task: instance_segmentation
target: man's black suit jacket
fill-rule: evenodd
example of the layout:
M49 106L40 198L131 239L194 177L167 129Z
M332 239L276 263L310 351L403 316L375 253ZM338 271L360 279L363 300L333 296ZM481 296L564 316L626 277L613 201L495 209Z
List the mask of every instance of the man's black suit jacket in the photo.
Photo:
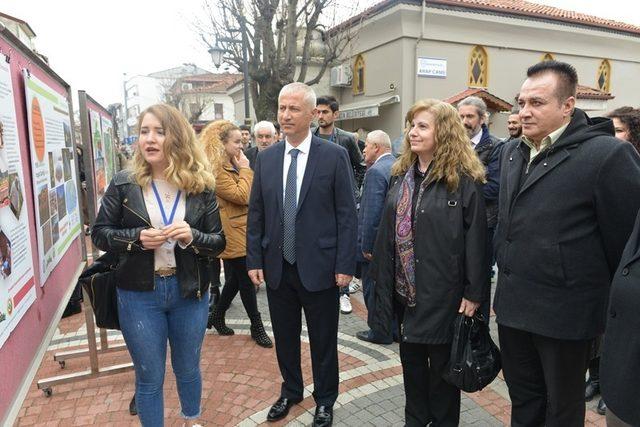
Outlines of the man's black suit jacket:
M303 286L310 291L320 291L335 286L335 273L353 275L355 271L357 219L348 152L338 144L329 144L313 135L298 202L296 225L296 264ZM247 233L247 269L263 269L267 286L277 288L281 282L283 261L283 167L285 143L281 141L259 153L256 162L249 207Z

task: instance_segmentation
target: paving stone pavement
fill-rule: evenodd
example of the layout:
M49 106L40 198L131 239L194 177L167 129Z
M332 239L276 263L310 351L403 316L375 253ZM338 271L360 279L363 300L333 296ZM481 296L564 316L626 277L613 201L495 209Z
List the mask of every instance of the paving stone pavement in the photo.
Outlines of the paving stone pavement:
M267 425L265 418L269 408L279 395L281 381L274 350L258 347L249 337L249 323L238 295L227 314L227 324L237 332L235 336L223 337L210 330L206 334L202 352L203 398L201 422L207 426L246 426ZM404 398L401 368L397 344L382 346L359 341L355 336L356 332L366 329L366 311L360 292L352 296L354 313L340 316L339 338L340 394L334 408L335 426L403 426ZM128 405L133 393L133 371L121 374L54 387L52 396L46 399L33 383L20 411L16 426L42 425L53 426L99 425L104 426L139 425L137 418L128 415ZM506 386L500 375L486 390L462 396L460 426L492 426L509 425L510 407ZM35 379L43 378L88 369L88 360L81 358L68 360L63 371L52 355L57 351L77 348L86 345L86 331L83 314L61 320ZM304 401L292 408L287 419L270 425L275 427L311 425L315 405L311 396L312 382L307 332L303 326L302 339L302 368L306 387ZM180 407L174 378L168 361L164 393L166 425L182 426L179 416ZM100 355L101 367L129 361L126 351ZM263 288L258 294L258 303L268 333L272 335L265 292ZM594 412L595 402L590 402L586 425L604 426L604 418ZM118 344L122 338L118 331L109 331L110 341Z

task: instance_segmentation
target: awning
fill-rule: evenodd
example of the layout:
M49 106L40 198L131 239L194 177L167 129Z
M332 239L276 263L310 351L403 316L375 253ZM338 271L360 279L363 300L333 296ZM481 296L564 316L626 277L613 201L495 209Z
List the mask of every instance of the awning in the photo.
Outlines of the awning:
M388 105L400 102L400 95L391 95L393 96L388 96L373 98L358 102L342 105L340 108L339 116L336 120L343 120L358 119L372 117L377 117L379 114L379 107Z

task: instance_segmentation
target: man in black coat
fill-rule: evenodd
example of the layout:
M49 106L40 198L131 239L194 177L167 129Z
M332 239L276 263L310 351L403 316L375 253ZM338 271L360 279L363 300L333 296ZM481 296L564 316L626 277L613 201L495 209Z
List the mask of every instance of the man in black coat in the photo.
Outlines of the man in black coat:
M522 139L505 143L502 154L498 223L495 241L499 275L494 303L503 358L503 370L512 402L512 426L583 426L585 415L585 372L593 351L595 338L604 332L607 298L611 281L640 205L640 159L630 144L622 144L614 138L613 123L607 119L591 119L582 111L575 108L577 73L571 65L547 60L529 68L519 96L523 133Z
M361 189L366 171L366 167L362 152L358 146L356 139L354 135L335 126L335 122L339 115L339 105L337 101L333 96L327 95L316 98L316 106L318 127L312 130L313 135L344 147L348 152L351 168L342 172L352 174L354 185L353 189L356 202L359 203ZM352 308L348 288L341 289L340 304L340 311L344 314L348 314L352 312Z
M497 222L498 208L498 197L500 185L500 155L503 142L498 138L490 134L486 122L488 118L487 106L481 98L474 96L469 96L458 103L457 108L461 119L476 153L486 169L486 183L483 187L483 193L487 216L487 268L490 274L486 275L488 282L482 300L480 311L485 319L489 319L490 311L491 287L490 282L495 261L493 254L493 239Z
M313 395L317 405L314 421L314 427L326 427L331 425L333 417L332 409L338 395L339 376L337 342L339 311L339 288L348 286L355 271L356 259L357 220L351 173L341 172L349 168L348 154L342 146L328 143L312 135L309 126L315 112L315 95L312 89L303 83L292 83L283 87L279 96L278 119L287 138L258 153L251 193L247 226L247 266L249 275L255 286L266 280L268 300L276 346L276 353L283 380L280 397L268 412L267 421L274 421L284 418L292 405L302 400L304 389L300 358L301 310L305 313L310 341L314 390Z

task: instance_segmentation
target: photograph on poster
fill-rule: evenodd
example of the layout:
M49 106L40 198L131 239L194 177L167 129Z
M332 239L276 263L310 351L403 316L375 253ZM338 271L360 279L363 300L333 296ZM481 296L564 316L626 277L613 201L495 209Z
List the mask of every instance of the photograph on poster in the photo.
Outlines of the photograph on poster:
M65 183L66 207L66 211L70 212L74 211L77 207L78 200L77 196L77 192L74 181L68 181Z
M47 221L42 227L43 239L44 237L44 243L45 253L49 251L52 247L51 226L51 222Z
M11 244L6 234L0 228L0 274L2 278L7 278L11 273L12 262L11 259Z
M56 186L61 184L64 182L63 169L62 154L61 150L57 150L52 154L54 154L55 168L55 184Z
M62 149L63 171L64 181L66 182L70 180L71 178L71 170L73 158L73 155L70 149Z
M38 203L39 223L43 223L49 220L50 216L49 201L48 189L47 185L43 185L38 193Z
M58 217L57 215L53 215L51 219L51 225L52 241L54 245L57 243L60 237L59 230L59 224Z
M55 189L49 191L49 200L50 214L49 216L51 217L58 214L57 193Z
M8 206L9 202L9 178L8 171L5 171L5 173L0 175L0 208Z
M43 234L47 220L51 220L49 228L53 234L53 214L46 218L41 216L37 220L37 232L40 283L43 284L80 233L81 229L78 202L67 204L67 198L73 196L77 199L77 192L68 196L65 191L68 181L77 186L77 171L71 157L62 154L74 145L71 136L71 119L68 99L65 94L60 93L32 74L23 71L27 114L29 129L29 144L31 155L31 170L34 189L40 190L43 186L49 186L49 190L55 191L57 228L58 237L55 242L47 247L44 243L46 238ZM40 161L51 154L51 161ZM42 199L36 192L37 203ZM50 185L51 174L55 185ZM42 200L49 203L49 197ZM44 210L37 206L37 212ZM74 209L67 209L68 204Z
M57 201L57 208L58 217L61 219L65 218L65 217L67 213L65 195L65 189L64 185L59 185L61 186L56 187Z
M16 219L19 220L21 215L22 207L24 202L24 198L22 188L20 182L19 176L16 172L9 175L9 180L10 192L9 196L10 204L11 209Z

